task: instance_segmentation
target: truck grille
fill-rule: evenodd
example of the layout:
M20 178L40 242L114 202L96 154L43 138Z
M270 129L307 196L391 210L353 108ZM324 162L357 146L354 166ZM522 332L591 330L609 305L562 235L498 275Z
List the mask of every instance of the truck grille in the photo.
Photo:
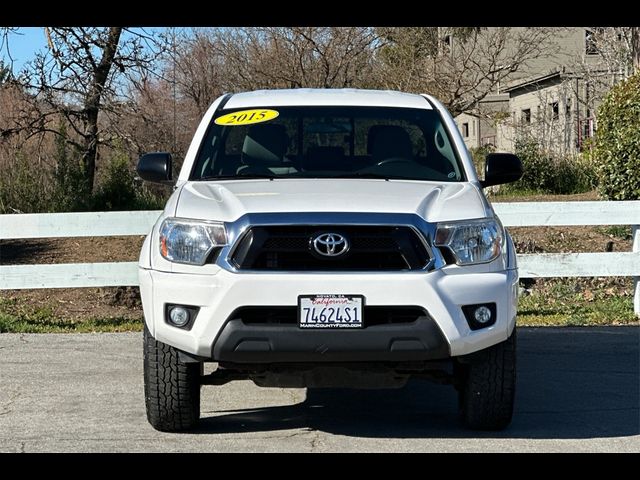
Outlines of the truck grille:
M318 271L404 271L424 269L430 260L428 252L418 235L412 228L401 226L314 226L302 225L300 226L258 226L250 228L240 239L230 258L231 262L239 269L255 270ZM312 239L325 232L338 233L349 241L349 250L343 255L335 257L323 257L313 250Z

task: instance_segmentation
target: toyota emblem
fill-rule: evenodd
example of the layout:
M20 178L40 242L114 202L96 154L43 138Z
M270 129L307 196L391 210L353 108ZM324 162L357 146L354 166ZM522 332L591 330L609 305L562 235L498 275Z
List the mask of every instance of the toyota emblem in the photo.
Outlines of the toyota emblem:
M340 234L334 233L323 233L312 237L311 244L316 253L322 256L329 257L337 257L346 253L349 249L349 243L346 237Z

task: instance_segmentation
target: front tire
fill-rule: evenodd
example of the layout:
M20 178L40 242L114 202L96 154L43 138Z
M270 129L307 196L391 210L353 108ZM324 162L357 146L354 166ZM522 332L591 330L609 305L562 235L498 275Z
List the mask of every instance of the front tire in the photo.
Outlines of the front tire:
M467 427L478 430L501 430L507 427L512 420L515 394L516 372L516 329L507 340L474 355L462 370L460 381L460 404L462 420Z
M158 341L153 338L145 325L143 334L144 354L144 387L147 418L150 424L157 430L165 432L176 432L183 431L193 428L198 422L200 414L200 375L201 365L197 363L182 363L178 356L178 350L171 346Z

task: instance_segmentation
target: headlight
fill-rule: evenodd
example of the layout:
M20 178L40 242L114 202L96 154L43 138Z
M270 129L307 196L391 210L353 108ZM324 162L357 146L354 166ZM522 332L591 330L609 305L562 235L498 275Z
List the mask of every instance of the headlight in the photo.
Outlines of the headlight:
M444 223L438 225L435 242L435 246L449 248L454 255L458 265L476 264L489 262L497 258L501 251L504 236L502 225L495 219L484 219L482 220L468 221L457 223Z
M227 244L227 237L225 228L223 223L203 222L193 220L174 218L169 218L164 220L160 228L160 252L163 258L173 262L203 266L212 250Z

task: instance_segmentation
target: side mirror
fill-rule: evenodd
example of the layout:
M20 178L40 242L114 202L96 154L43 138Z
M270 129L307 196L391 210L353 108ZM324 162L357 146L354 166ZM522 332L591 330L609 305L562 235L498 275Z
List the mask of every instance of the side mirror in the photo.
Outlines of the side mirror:
M136 169L137 173L143 180L156 183L169 184L173 184L172 175L172 156L168 153L157 152L143 155L139 160Z
M516 155L508 153L491 153L486 156L485 167L485 175L484 180L480 182L483 188L491 186L513 182L521 178L523 174L523 167L521 161Z

